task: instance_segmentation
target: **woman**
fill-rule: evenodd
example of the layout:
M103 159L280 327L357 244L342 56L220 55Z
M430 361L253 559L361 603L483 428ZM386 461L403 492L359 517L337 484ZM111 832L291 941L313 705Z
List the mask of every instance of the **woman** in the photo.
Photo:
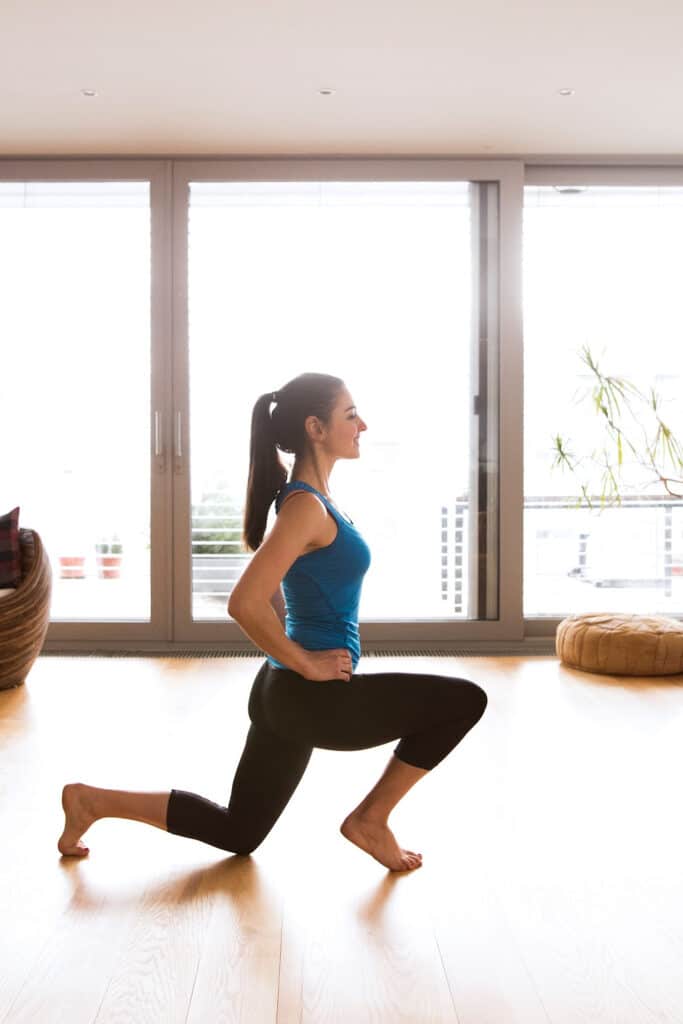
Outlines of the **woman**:
M472 682L439 675L395 673L354 674L360 655L358 608L362 580L370 561L369 549L351 520L342 514L330 496L330 476L337 459L358 459L360 436L367 428L342 380L324 374L304 374L291 380L280 392L261 395L252 414L249 476L244 527L245 545L256 553L230 596L228 612L267 657L254 680L249 699L250 727L226 808L190 792L133 793L72 784L64 788L65 829L57 845L63 855L85 856L89 851L80 838L91 824L104 816L134 819L239 854L250 854L268 834L297 787L315 747L356 751L401 738L379 782L339 826L343 835L392 871L413 870L421 865L422 855L400 847L388 826L389 813L414 784L443 759L483 715L487 701L484 691ZM290 481L276 449L296 455ZM270 534L263 540L269 508L275 497L277 517Z

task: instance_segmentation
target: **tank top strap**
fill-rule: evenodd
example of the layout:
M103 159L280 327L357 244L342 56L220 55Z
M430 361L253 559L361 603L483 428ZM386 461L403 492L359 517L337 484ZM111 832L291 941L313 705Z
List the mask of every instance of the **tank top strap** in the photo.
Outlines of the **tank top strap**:
M306 490L318 496L324 503L336 521L340 520L348 526L350 523L329 500L326 496L310 485L303 481L295 480L284 484L276 496L276 512L279 512L281 504L285 496L292 490Z

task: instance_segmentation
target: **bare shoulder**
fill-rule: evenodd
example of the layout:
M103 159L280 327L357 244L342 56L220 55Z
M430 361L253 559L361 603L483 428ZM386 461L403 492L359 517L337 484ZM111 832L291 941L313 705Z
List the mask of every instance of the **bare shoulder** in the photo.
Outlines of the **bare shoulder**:
M291 566L298 557L320 543L319 538L325 529L326 509L312 494L306 494L311 500L300 499L296 502L284 502L271 530L266 536L246 567L232 592L229 607L230 615L239 614L239 608L255 599L265 599L269 601Z
M305 535L306 539L303 554L331 544L335 538L338 530L337 524L324 503L317 495L305 490L294 490L284 497L272 533L277 531L295 535L300 538ZM297 495L299 496L297 501L290 500Z
M298 489L290 491L284 498L280 506L280 516L285 505L289 503L292 498L299 497L299 501L298 509L318 509L327 517L327 509L323 501L316 495L309 491Z

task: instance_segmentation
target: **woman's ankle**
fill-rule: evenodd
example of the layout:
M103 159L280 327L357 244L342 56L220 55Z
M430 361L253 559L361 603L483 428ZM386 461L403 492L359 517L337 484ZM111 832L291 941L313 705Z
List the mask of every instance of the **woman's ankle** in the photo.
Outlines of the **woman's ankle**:
M349 816L362 821L366 823L381 826L387 826L390 812L381 807L371 805L363 806L362 804L353 810Z
M96 787L90 786L79 782L78 787L78 797L85 813L95 821L105 816L102 812L101 801L99 798L100 790Z

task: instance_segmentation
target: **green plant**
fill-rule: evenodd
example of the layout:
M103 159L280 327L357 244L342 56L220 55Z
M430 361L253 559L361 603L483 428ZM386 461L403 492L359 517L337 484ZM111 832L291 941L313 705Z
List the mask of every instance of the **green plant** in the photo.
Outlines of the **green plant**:
M102 555L119 555L123 553L123 546L117 533L106 536L103 535L97 542L95 546L96 553Z
M207 554L211 555L226 554L242 554L242 508L227 491L227 483L218 481L214 488L203 493L198 504L192 506L192 555Z
M553 435L554 468L566 469L579 478L583 475L577 505L595 506L593 499L597 490L601 507L621 503L622 491L634 485L623 480L622 473L627 459L647 475L646 484L658 484L674 499L683 498L683 447L669 426L662 418L662 398L652 386L646 393L624 378L603 373L589 347L583 346L580 358L594 378L592 385L578 400L583 401L590 397L592 409L598 418L597 428L601 435L600 444L587 455L576 455L570 448L571 441L558 434Z

